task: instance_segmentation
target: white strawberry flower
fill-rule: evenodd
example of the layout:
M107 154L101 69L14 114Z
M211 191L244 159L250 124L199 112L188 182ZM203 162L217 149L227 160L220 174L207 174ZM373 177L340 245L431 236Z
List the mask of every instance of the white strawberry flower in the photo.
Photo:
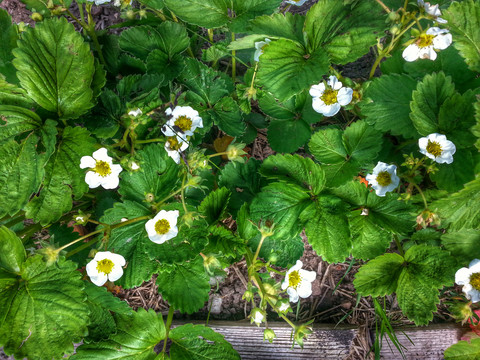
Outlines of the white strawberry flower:
M254 321L257 326L258 326L264 321L265 317L264 312L262 312L262 310L258 308L253 308L250 315L251 319L252 324Z
M468 299L475 303L480 301L480 259L475 259L471 261L468 268L464 267L458 270L455 275L455 283L459 285L463 285L462 291L463 291Z
M281 286L282 290L286 290L289 297L290 302L296 302L300 299L298 297L305 298L309 297L312 293L312 283L316 277L316 272L301 269L304 264L299 260L297 260L296 264L288 270L285 276L285 279Z
M447 23L447 21L441 18L440 19L441 13L441 11L438 4L432 5L428 2L424 2L424 0L417 0L418 6L424 8L425 12L429 15L433 17L436 22L443 24Z
M188 141L185 140L178 136L170 136L172 137L168 137L164 147L167 152L168 156L171 157L178 165L180 162L180 152L181 152L185 151L188 147L189 145Z
M375 191L377 195L382 197L385 196L386 192L390 192L394 190L399 184L400 180L396 173L397 166L393 165L389 165L385 163L379 161L373 170L373 174L367 174L365 178Z
M97 252L93 260L90 261L86 266L86 271L91 280L95 285L100 286L104 285L107 280L112 282L118 280L123 274L123 267L126 263L125 258L121 255L112 253L107 251L105 252Z
M149 220L145 225L146 230L149 238L153 243L161 244L168 240L173 238L177 236L178 232L177 224L177 220L179 216L179 210L169 211L161 210L154 218Z
M438 163L444 163L449 164L453 162L453 155L456 151L456 148L453 142L447 140L446 136L438 133L433 133L425 137L420 138L418 142L420 152L428 157Z
M255 46L254 61L258 62L261 55L262 55L265 48L271 41L270 39L266 38L265 37L265 41L263 41L255 42Z
M307 0L287 0L286 3L294 5L299 6L303 5Z
M309 93L313 97L312 106L315 111L328 117L337 114L341 107L349 104L352 100L353 90L347 87L343 87L343 84L334 76L330 76L326 86L324 82L322 82L317 85L313 85L310 89Z
M166 125L162 126L162 132L167 136L174 136L178 133L182 134L186 136L192 136L196 128L203 128L203 123L202 119L199 115L198 111L189 106L176 106L174 109L168 108L165 112L167 116L171 116L171 119L167 121Z
M98 5L96 6L101 5L107 3L108 3L112 0L86 0L90 2L95 2L95 5Z
M138 116L143 114L142 110L139 108L135 109L137 110L132 110L128 112L128 115L135 117L139 117Z
M117 187L119 183L119 173L123 170L120 165L112 163L112 158L108 156L106 148L101 148L92 154L92 156L82 156L80 164L80 168L90 168L90 171L87 172L85 176L85 181L89 186L91 188L96 188L101 185L104 189L113 189Z
M448 30L435 27L430 27L425 33L420 35L415 41L404 49L402 56L407 62L412 62L418 59L424 59L435 60L437 56L436 50L443 50L450 46L452 42L452 36Z

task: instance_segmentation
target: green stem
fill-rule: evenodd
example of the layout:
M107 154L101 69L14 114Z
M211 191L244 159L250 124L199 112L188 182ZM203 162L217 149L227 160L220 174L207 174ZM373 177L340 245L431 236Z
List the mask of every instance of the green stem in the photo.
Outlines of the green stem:
M99 240L96 238L93 239L83 244L67 253L65 256L67 258L87 248Z
M168 316L167 314L166 331L165 338L163 346L162 353L165 353L170 330L173 318L174 313L174 309L171 305L169 308Z
M160 142L165 141L165 138L157 138L153 139L143 140L138 140L134 143L139 144L143 144L155 142Z
M10 228L22 221L24 220L24 214L22 211L21 214L13 218L8 222L4 224L5 227Z
M75 240L57 249L58 252L76 243L86 239L94 235L102 232L106 230L106 228L101 228L101 229L94 231Z
M182 205L185 212L186 214L188 211L186 207L184 194L185 184L185 180L187 175L185 174L182 180L181 195Z
M414 186L417 190L421 196L424 203L425 210L426 209L428 209L428 205L425 197L422 191L419 186L415 183L413 183Z
M95 23L92 16L91 15L91 10L92 4L88 4L86 5L88 24L87 31L93 42L99 57L101 64L104 65L106 64L101 47L101 45L99 44L97 36L95 30Z
M267 236L262 235L262 236L258 245L255 253L253 259L253 265L255 265L256 259L257 258L264 241L266 237Z
M232 50L232 80L235 84L236 80L236 50ZM235 41L235 34L233 31L231 34L231 40L232 42Z
M160 201L154 204L156 205L153 206L157 207L161 205L167 200L171 198L176 195L182 191L182 188L181 188L177 190L166 197Z
M380 0L376 0L377 3L388 13L390 13L391 12L389 8Z

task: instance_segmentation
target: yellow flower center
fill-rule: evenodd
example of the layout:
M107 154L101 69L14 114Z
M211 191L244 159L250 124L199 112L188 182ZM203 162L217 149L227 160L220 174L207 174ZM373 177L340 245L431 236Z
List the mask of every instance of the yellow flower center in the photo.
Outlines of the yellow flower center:
M157 221L155 225L155 230L157 233L158 234L162 235L168 233L169 229L170 231L170 226L169 222L165 219L161 219Z
M190 130L192 126L192 120L189 118L185 116L181 116L177 118L174 123L175 125L176 126L181 129L182 132L185 132L186 130Z
M176 136L171 136L173 137L168 137L169 148L172 150L179 150L181 148L181 144L178 140Z
M437 157L441 155L443 150L442 149L439 143L435 141L431 142L429 139L426 148L427 152Z
M107 259L104 259L97 262L97 266L96 269L100 272L107 274L109 274L112 270L114 266L114 264L111 260Z
M93 170L95 172L101 176L104 177L111 174L111 169L110 165L106 162L101 160L96 160L96 164Z
M419 48L424 48L432 45L433 44L433 40L435 37L435 35L431 35L423 34L417 39L416 43Z
M289 287L291 287L295 289L297 288L301 281L301 275L300 277L299 271L292 271L289 275Z
M391 184L391 175L390 173L386 171L383 171L378 174L376 179L378 184L383 187L388 185Z
M470 276L470 286L471 284L473 288L479 291L480 291L480 273L475 273Z
M320 98L326 105L331 105L337 103L337 95L338 91L336 90L330 89L326 89Z

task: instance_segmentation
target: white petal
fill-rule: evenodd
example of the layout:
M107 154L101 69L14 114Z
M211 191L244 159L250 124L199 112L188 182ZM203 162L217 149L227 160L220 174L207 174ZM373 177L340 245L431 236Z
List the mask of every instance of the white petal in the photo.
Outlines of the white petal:
M381 172L386 171L388 171L388 164L387 164L383 162L379 161L373 170L373 174L377 175Z
M93 277L98 276L99 273L97 269L97 265L98 261L94 259L93 258L86 266L86 270L87 274L89 277Z
M378 186L375 190L376 195L382 197L384 197L387 191L387 188L386 187Z
M343 84L335 77L337 76L330 76L328 81L327 83L333 90L337 90L341 89Z
M122 172L123 168L122 169L121 165L117 164L111 164L110 166L112 174L116 174L114 175L118 176L118 174ZM137 167L138 169L138 164Z
M440 35L436 36L433 40L433 47L438 50L442 50L447 48L448 47L452 44L452 36L450 33L446 33L448 34Z
M121 278L123 274L123 268L120 266L116 264L115 264L108 276L109 281L115 281Z
M419 49L418 54L418 58L421 59L426 59L434 61L437 57L437 54L434 49L433 46L426 46L428 47L420 48Z
M480 301L480 291L473 289L469 294L472 302L475 303Z
M137 110L133 110L128 113L128 115L132 116L137 117L142 114L143 114L141 109L139 108L135 109Z
M175 150L169 150L167 147L167 145L165 145L165 149L167 152L168 156L174 160L178 165L180 162L181 157L179 152Z
M415 44L411 44L405 48L402 54L402 57L408 62L412 62L418 59L419 57L419 47Z
M312 286L310 282L302 282L298 288L297 289L298 296L302 298L308 298L312 293Z
M325 90L325 84L323 83L319 83L318 85L314 85L310 88L309 92L312 97L318 97L322 96Z
M107 151L108 152L106 148L100 148L92 154L92 156L94 159L104 161L110 164L111 164L112 158L108 155Z
M264 52L260 49L257 49L254 54L254 61L258 62L260 57L263 53Z
M100 273L96 276L90 276L90 280L96 285L99 286L103 286L108 279L108 276L104 273Z
M312 282L316 279L317 273L314 271L312 271L304 270L303 269L299 271L302 281Z
M112 174L102 178L101 186L105 189L115 189L119 184L119 179L118 175L116 175L112 173Z
M367 174L365 178L366 180L369 184L376 183L376 175L372 174Z
M81 159L80 168L94 168L96 165L96 161L93 157L89 156L83 156Z
M420 149L420 153L421 152L424 154L425 154L427 145L428 145L428 137L423 137L418 140L418 145ZM424 152L422 152L423 149Z
M111 253L109 259L113 261L116 266L120 266L121 267L125 266L126 262L125 258L121 255L119 254Z
M288 293L290 302L294 302L294 303L298 302L299 298L298 294L296 290L290 287L287 290L287 295Z
M153 236L157 234L155 228L156 221L155 219L151 219L147 221L145 225L145 228L149 237Z
M480 272L480 261L479 259L475 259L471 261L469 265L469 269L473 272Z
M337 97L337 101L340 105L344 106L349 104L352 100L353 95L353 91L352 89L347 87L342 87L338 92Z
M102 177L96 173L92 171L88 171L85 176L85 182L88 184L89 188L97 188L102 182Z
M469 268L463 267L456 272L455 277L455 283L459 285L464 285L468 283L469 281L470 276L471 272Z
M448 32L449 31L445 29L441 29L438 27L430 27L426 32L427 35L432 35L439 36L437 35L447 34Z
M161 130L162 130L162 133L166 136L175 136L176 134L173 130L170 124L168 123L164 125Z
M284 281L283 281L281 285L281 289L283 290L287 289L288 285L289 287L288 276L286 276Z

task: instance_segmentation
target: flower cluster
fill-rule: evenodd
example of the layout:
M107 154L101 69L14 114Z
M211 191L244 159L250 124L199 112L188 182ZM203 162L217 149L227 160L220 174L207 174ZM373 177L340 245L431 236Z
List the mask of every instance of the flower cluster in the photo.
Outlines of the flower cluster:
M349 104L352 100L353 90L348 87L343 87L343 84L334 76L330 76L326 85L324 82L311 86L309 93L313 98L312 106L315 111L328 117L336 115L341 107Z

